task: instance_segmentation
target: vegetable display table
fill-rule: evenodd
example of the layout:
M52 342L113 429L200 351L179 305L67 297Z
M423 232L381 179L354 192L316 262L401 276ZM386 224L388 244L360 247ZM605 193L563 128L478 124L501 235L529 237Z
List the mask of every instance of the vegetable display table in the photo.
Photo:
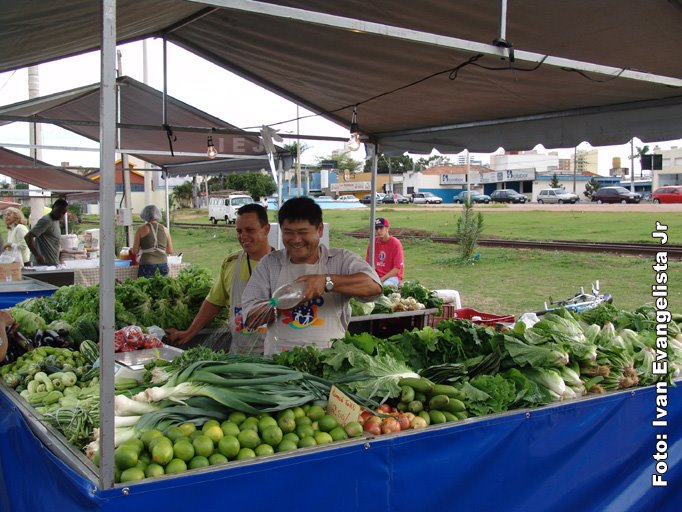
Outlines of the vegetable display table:
M404 311L387 314L376 314L351 317L348 330L352 334L358 334L364 332L369 333L379 338L387 338L395 334L399 334L406 330L410 330L414 328L423 328L427 323L429 316L439 311L435 309L425 309L410 311Z
M372 438L349 441L223 465L102 490L97 487L95 470L79 453L69 454L60 436L27 412L16 392L0 386L0 510L8 512L62 510L71 512L177 510L179 504L191 503L192 510L212 510L229 500L231 509L268 510L285 498L291 510L318 510L323 504L325 511L380 510L438 510L592 512L679 511L682 498L682 449L678 440L682 418L682 392L679 387L668 388L667 428L651 425L656 416L656 386L579 399L531 410L524 410ZM655 455L665 456L665 487L651 485L657 466ZM668 434L668 442L662 444L657 435Z

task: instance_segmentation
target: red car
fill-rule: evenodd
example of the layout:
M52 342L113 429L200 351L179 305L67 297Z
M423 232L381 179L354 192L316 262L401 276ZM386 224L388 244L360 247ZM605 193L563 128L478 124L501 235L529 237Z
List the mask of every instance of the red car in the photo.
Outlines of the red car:
M657 189L653 194L653 203L657 204L664 203L662 204L675 203L682 203L682 186L679 186L665 186Z

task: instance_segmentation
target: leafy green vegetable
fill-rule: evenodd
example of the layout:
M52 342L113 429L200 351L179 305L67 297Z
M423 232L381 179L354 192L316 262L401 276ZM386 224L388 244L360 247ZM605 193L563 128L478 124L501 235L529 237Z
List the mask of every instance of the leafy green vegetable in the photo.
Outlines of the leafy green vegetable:
M19 330L26 336L32 339L34 338L37 331L46 329L47 325L43 318L36 314L16 306L9 309L11 314L11 315L19 326Z
M566 365L569 361L569 357L567 353L559 349L554 345L550 343L546 343L542 345L530 345L515 337L504 334L504 346L516 364L523 366L530 366L535 368L558 367Z
M517 397L516 387L514 381L508 380L501 374L494 375L481 375L470 380L469 383L462 386L462 390L466 394L470 412L480 416L494 413L505 412L516 401Z
M351 316L363 316L371 314L375 306L374 302L363 302L352 296L350 300L351 312Z

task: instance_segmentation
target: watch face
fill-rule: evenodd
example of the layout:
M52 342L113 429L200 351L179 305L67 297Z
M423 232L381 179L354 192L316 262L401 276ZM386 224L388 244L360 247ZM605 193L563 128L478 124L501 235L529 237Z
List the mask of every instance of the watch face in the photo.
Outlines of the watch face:
M331 278L327 277L326 279L325 286L325 290L329 292L330 291L332 291L334 284Z

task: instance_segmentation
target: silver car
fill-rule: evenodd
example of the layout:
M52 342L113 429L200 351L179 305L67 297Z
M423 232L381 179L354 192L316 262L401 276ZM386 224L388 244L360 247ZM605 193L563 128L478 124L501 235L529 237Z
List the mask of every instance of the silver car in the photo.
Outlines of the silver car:
M579 201L579 197L575 194L568 192L562 188L548 188L540 191L537 198L537 202L541 204L545 203L550 204L561 204L568 203L573 204Z

